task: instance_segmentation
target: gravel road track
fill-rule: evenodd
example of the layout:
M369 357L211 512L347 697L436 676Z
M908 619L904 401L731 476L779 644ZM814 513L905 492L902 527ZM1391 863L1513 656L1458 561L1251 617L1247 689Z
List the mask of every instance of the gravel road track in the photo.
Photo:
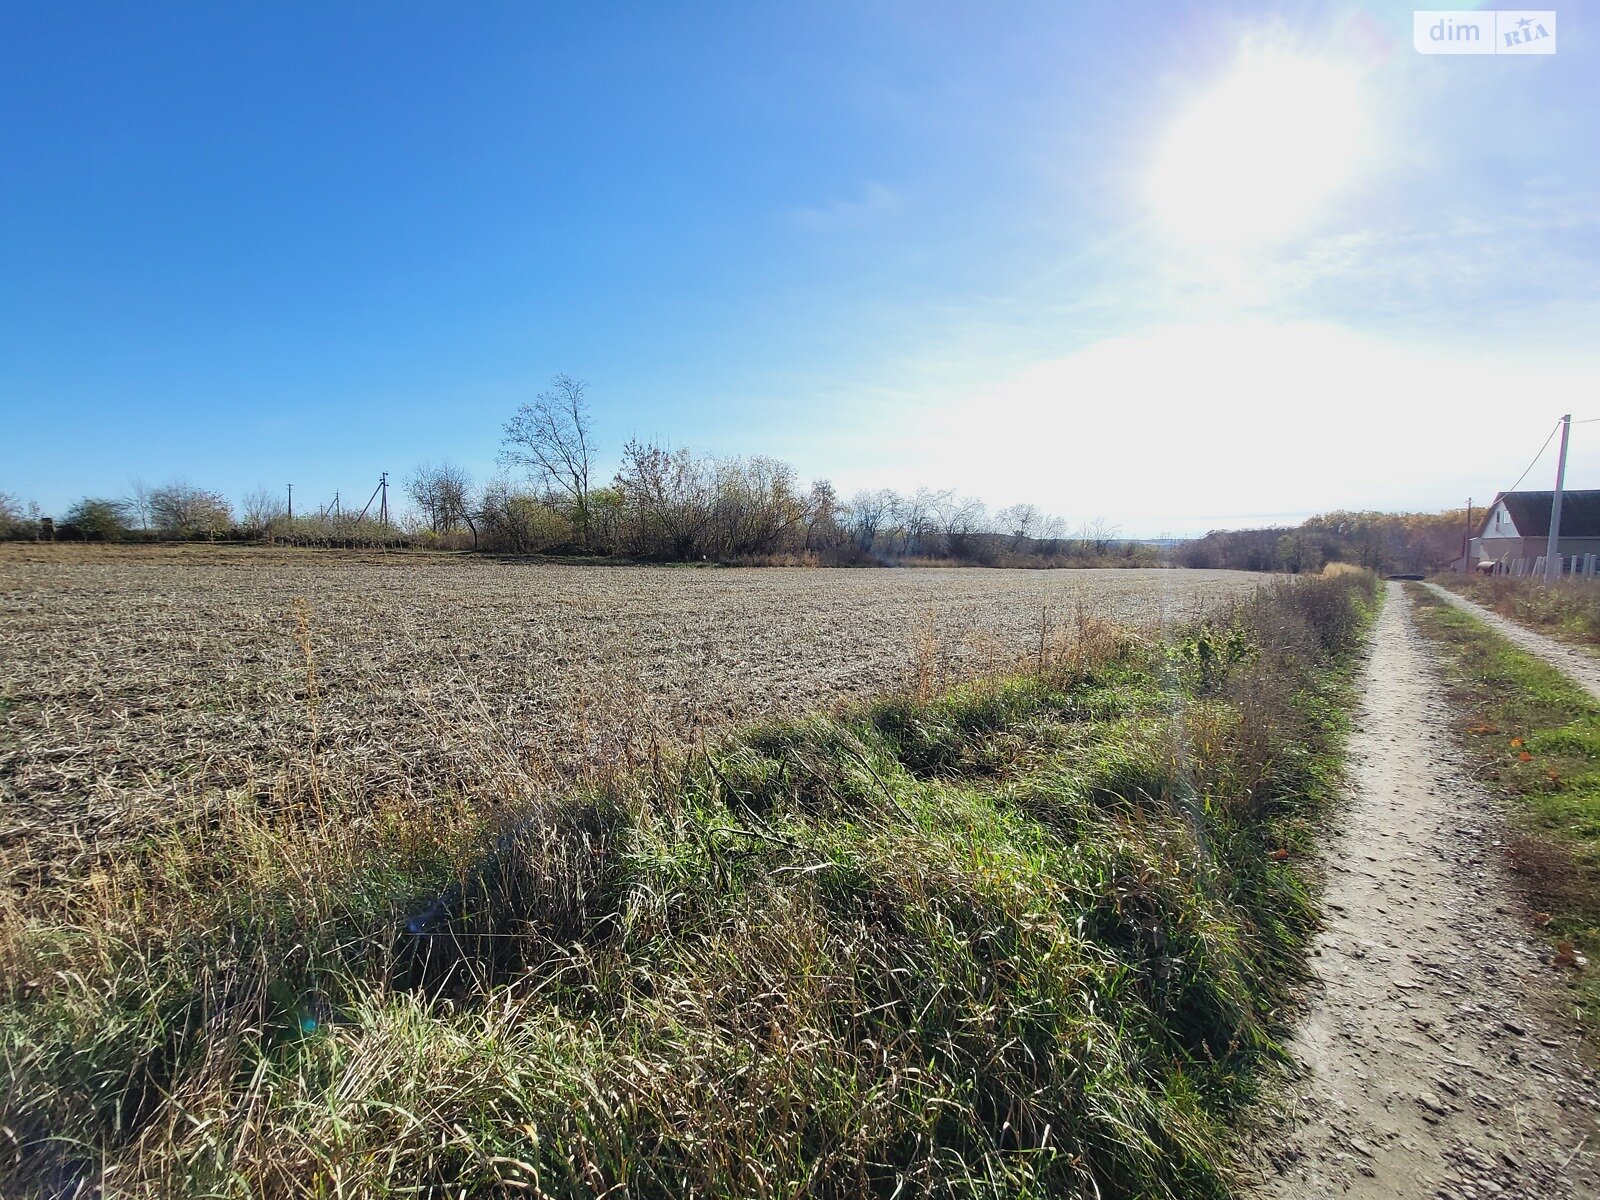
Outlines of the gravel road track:
M1351 746L1349 801L1326 848L1326 925L1314 948L1315 982L1292 1051L1298 1064L1286 1117L1262 1136L1263 1197L1469 1200L1480 1197L1572 1198L1600 1196L1596 1156L1600 1110L1595 1078L1582 1060L1576 1020L1560 996L1562 979L1503 869L1503 819L1492 797L1465 776L1453 740L1444 684L1399 584L1390 584L1367 673L1365 699Z

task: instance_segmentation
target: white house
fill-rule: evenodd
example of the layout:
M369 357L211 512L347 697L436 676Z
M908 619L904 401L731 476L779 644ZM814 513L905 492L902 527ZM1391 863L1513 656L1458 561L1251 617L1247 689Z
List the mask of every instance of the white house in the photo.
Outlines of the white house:
M1472 560L1478 564L1503 562L1523 558L1532 559L1547 554L1553 491L1517 491L1498 494L1488 509L1471 543ZM1600 490L1565 490L1563 499L1558 553L1564 557L1600 553Z

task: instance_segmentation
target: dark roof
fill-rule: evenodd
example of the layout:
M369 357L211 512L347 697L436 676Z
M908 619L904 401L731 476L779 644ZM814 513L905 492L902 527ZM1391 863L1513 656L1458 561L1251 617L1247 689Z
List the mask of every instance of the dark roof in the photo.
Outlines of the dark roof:
M1548 537L1553 492L1546 490L1502 493L1496 497L1495 504L1504 503L1514 522L1520 536ZM1600 537L1600 490L1563 490L1561 537ZM1489 514L1495 506L1491 504L1485 515L1480 534L1486 529Z

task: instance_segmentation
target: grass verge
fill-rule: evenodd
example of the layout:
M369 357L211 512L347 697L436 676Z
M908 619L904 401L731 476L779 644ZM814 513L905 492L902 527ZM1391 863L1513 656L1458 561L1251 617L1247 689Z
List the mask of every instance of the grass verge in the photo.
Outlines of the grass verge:
M1462 576L1455 573L1436 576L1434 581L1518 623L1575 645L1593 650L1600 649L1600 585L1567 579L1554 583L1527 577L1495 576Z
M1512 837L1508 859L1549 937L1553 955L1564 964L1577 954L1592 961L1600 954L1600 704L1556 668L1521 650L1470 615L1452 607L1419 585L1408 584L1421 629L1446 651L1446 670L1464 717L1462 732L1482 775L1511 799ZM1590 1040L1600 1045L1600 979L1593 968L1577 969L1575 964L1570 981L1575 1002Z
M204 838L162 840L107 875L92 902L7 922L1 951L0 1044L8 1068L0 1097L0 1193L181 1196L678 1195L1224 1196L1231 1190L1230 1123L1256 1093L1316 916L1301 862L1336 774L1352 664L1377 595L1370 575L1276 583L1213 618L1155 637L1085 621L1076 637L1019 672L932 697L894 697L833 716L767 725L560 801L513 799L496 823L397 806L359 824L341 815L336 787L315 778L270 810L244 800Z

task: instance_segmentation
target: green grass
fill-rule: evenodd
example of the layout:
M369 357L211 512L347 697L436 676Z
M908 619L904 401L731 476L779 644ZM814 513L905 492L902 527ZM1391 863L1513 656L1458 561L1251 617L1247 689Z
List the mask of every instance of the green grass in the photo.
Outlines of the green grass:
M109 883L100 904L32 921L5 946L0 1043L8 1067L0 1099L0 1194L49 1196L94 1179L109 1193L160 1196L626 1194L1201 1197L1231 1194L1233 1126L1279 1053L1286 996L1317 918L1301 857L1336 778L1353 662L1376 596L1370 576L1283 583L1165 642L1101 628L1039 669L923 700L897 696L835 716L766 725L583 795L520 805L492 831L400 810L352 829L325 785L303 824L242 814L207 847L170 842Z
M1449 606L1420 586L1409 585L1422 629L1448 652L1447 667L1456 695L1469 715L1462 732L1488 779L1512 800L1511 813L1518 835L1512 847L1512 866L1536 909L1552 917L1545 928L1553 946L1566 941L1593 961L1600 955L1600 703L1555 668L1516 647L1470 615ZM1593 967L1573 974L1575 1001L1591 1038L1600 1042L1600 982Z

